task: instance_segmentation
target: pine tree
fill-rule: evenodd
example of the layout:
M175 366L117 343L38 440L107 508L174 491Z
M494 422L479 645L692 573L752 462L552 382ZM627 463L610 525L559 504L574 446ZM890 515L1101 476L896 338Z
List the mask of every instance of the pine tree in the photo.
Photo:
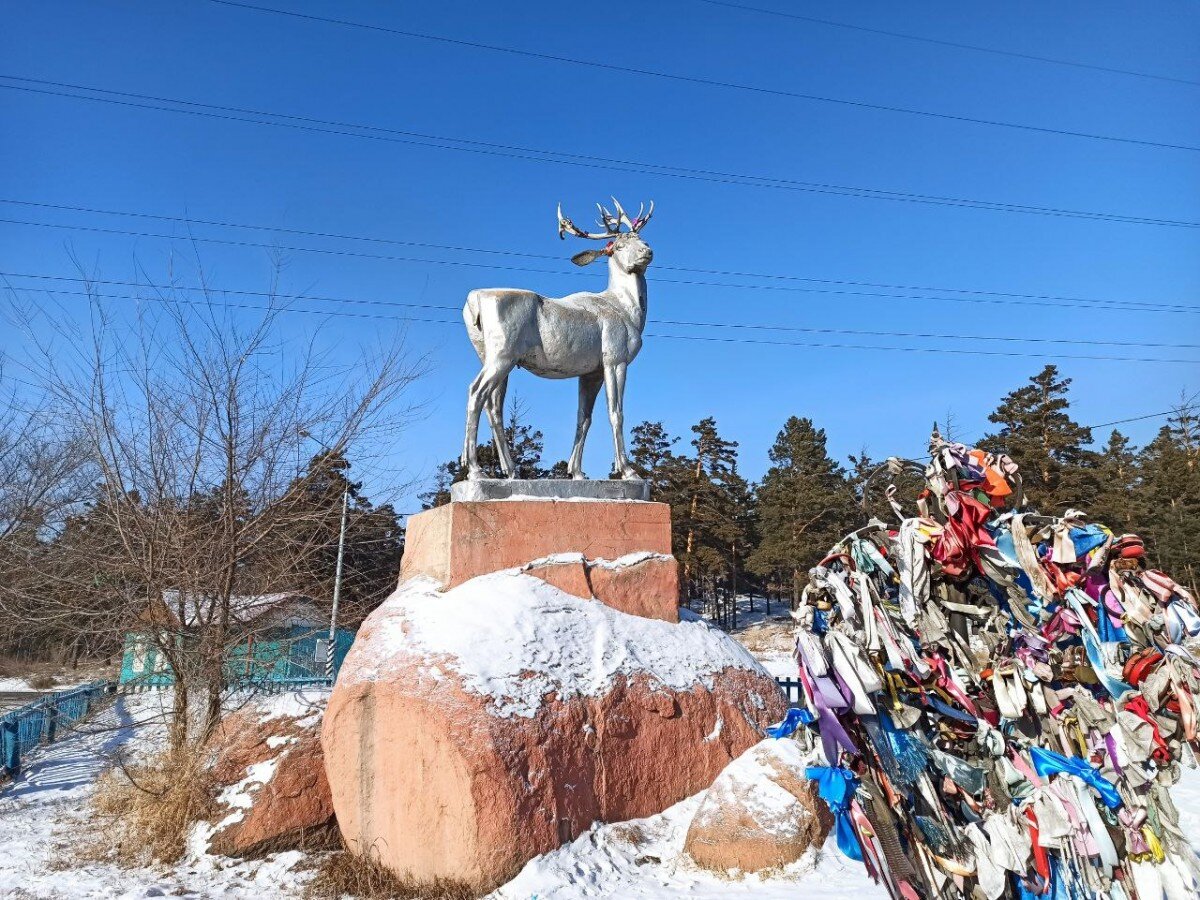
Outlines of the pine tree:
M737 627L736 612L736 599L742 589L748 587L746 580L747 560L755 548L759 537L756 487L738 473L735 468L729 478L727 486L732 516L726 537L727 541L730 589L732 597L730 608L731 618L729 624L730 629ZM753 602L751 598L751 611L753 611ZM754 588L750 588L752 598Z
M633 428L631 434L630 457L633 464L649 482L651 499L671 506L672 538L673 552L681 558L687 542L691 509L691 484L693 477L693 462L685 456L679 455L673 449L680 439L667 433L661 422L644 421ZM681 587L687 596L687 584L682 582Z
M342 496L348 493L347 524L343 563L343 578L340 593L342 623L354 627L393 590L399 573L404 534L398 514L390 504L375 506L363 492L361 483L348 480L350 464L343 455L322 453L314 457L298 480L306 497L292 512L293 523L286 526L287 533L279 537L295 546L315 547L313 553L302 556L300 567L282 572L274 572L271 547L247 562L248 568L271 576L274 582L322 600L332 599L341 517Z
M671 492L677 488L680 465L680 461L672 449L679 439L669 435L661 422L644 421L635 426L631 432L630 459L634 465L650 483L651 497L662 502L672 502Z
M759 544L750 559L751 569L765 576L778 575L790 581L793 603L798 602L808 569L819 561L828 548L854 526L858 516L853 495L843 468L828 455L825 431L816 428L810 419L790 417L784 425L769 453L772 464L758 490L758 516L761 533Z
M519 479L566 478L566 461L559 461L549 470L540 467L544 444L542 433L523 422L525 407L514 399L506 417L505 431L514 465L514 477ZM439 465L435 471L434 480L430 490L419 495L424 510L450 503L450 489L453 484L466 479L467 474L459 459L455 458ZM493 441L477 444L477 458L486 478L505 478Z
M1029 384L1006 395L988 420L1001 426L996 433L987 435L980 444L987 449L1007 453L1019 466L1028 503L1048 514L1060 514L1072 506L1089 507L1098 495L1098 482L1095 475L1096 453L1085 449L1092 440L1091 430L1076 423L1070 416L1068 394L1071 378L1060 378L1057 366L1047 365L1041 372L1029 379Z
M1138 454L1130 441L1121 432L1113 430L1104 449L1097 454L1096 468L1097 492L1096 498L1087 511L1091 520L1110 527L1118 534L1133 531L1139 521L1148 521L1150 512L1145 506L1141 483L1139 460Z
M1147 517L1139 524L1138 532L1147 542L1151 558L1155 564L1181 581L1186 580L1194 591L1199 587L1195 556L1200 549L1200 441L1197 436L1200 420L1191 409L1184 408L1171 418L1139 455L1142 505Z
M735 512L733 500L728 486L732 476L736 475L737 443L720 437L714 417L707 417L691 428L695 436L691 442L696 454L686 460L688 473L683 488L684 511L682 555L683 585L688 597L692 596L701 580L707 578L713 589L712 576L727 569L723 552L732 533Z

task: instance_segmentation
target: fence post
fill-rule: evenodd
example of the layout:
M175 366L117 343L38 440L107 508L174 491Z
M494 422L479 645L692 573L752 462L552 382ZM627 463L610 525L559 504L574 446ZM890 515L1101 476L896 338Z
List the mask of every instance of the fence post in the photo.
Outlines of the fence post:
M46 716L44 721L43 742L47 744L52 743L56 739L58 719L58 708L56 700L45 700Z
M4 755L3 766L7 771L10 778L14 778L19 774L20 768L19 727L15 719L7 719L0 722L0 742L4 747L6 751Z

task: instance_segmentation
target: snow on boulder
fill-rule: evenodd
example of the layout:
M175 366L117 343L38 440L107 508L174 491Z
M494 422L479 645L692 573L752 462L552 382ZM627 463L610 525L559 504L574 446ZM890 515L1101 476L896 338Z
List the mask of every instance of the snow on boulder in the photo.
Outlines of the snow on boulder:
M799 860L809 848L820 848L832 825L828 810L818 796L813 782L805 778L805 768L810 762L795 741L767 739L747 750L718 776L700 804L688 830L684 849L698 865L716 872L738 871L747 873L785 866Z
M324 768L320 738L320 724L327 697L317 691L257 698L225 718L208 743L212 753L211 775L218 789L217 804L221 815L215 822L201 824L192 835L192 850L231 856L249 856L282 850L327 846L336 835L333 808Z
M485 892L512 877L526 861L575 838L597 821L618 821L652 815L707 787L728 762L759 741L762 727L782 716L787 705L772 678L734 640L691 615L678 624L632 615L566 593L540 579L512 570L479 576L443 593L431 578L409 579L364 622L332 693L322 731L326 765L339 827L348 846L374 855L399 874L421 882L447 878Z

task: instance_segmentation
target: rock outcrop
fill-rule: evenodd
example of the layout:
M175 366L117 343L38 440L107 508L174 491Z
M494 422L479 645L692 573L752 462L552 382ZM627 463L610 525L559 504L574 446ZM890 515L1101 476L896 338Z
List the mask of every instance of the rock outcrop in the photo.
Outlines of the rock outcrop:
M418 881L449 878L485 892L513 876L527 860L575 838L595 821L617 821L651 815L709 786L724 766L760 740L762 726L783 716L786 706L774 681L737 642L691 615L675 624L631 615L571 595L529 575L511 571L481 576L442 594L436 581L420 578L405 583L365 622L342 669L324 721L322 739L334 806L346 845L374 855L399 874Z
M820 848L832 825L831 815L804 772L808 761L795 741L767 739L747 750L718 776L696 811L685 840L684 850L700 866L718 872L740 871L746 873L784 866L800 859L810 847Z
M210 773L218 789L218 819L201 827L200 837L209 853L233 856L253 856L281 850L324 847L336 841L336 825L320 740L320 724L326 698L322 695L301 693L259 698L226 718L208 743L213 756Z
M644 551L625 555L614 560L586 558L582 553L558 554L533 561L520 568L521 572L541 579L567 593L586 599L595 599L621 612L678 623L678 564L673 556Z

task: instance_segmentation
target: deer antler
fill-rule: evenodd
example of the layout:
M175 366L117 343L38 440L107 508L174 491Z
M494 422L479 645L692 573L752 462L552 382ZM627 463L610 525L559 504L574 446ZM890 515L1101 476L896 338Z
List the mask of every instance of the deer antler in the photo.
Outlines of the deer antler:
M604 224L606 228L605 233L590 233L579 228L568 218L564 217L559 202L558 207L558 235L561 240L567 232L577 237L595 240L611 240L616 235L616 230L608 230L610 216L601 206L601 212L604 217ZM619 219L615 227L619 228Z
M596 205L601 217L598 221L606 230L610 234L614 235L619 233L620 229L620 218L615 216L602 205L598 203Z
M636 233L640 231L651 218L654 211L654 201L651 199L648 211L643 215L641 203L639 206L639 212L630 229Z
M616 198L612 196L612 200L617 211L618 224L623 223L632 230L633 224L629 219L627 215Z
M639 232L650 219L654 211L654 202L650 200L649 209L643 214L645 204L640 204L637 216L632 221L616 198L611 197L616 211L615 215L604 206L598 203L596 205L600 215L598 222L605 229L605 233L590 233L578 228L570 219L563 216L560 202L558 206L558 233L561 240L567 232L577 237L595 240L610 240L621 233L620 229L623 223L633 234Z

